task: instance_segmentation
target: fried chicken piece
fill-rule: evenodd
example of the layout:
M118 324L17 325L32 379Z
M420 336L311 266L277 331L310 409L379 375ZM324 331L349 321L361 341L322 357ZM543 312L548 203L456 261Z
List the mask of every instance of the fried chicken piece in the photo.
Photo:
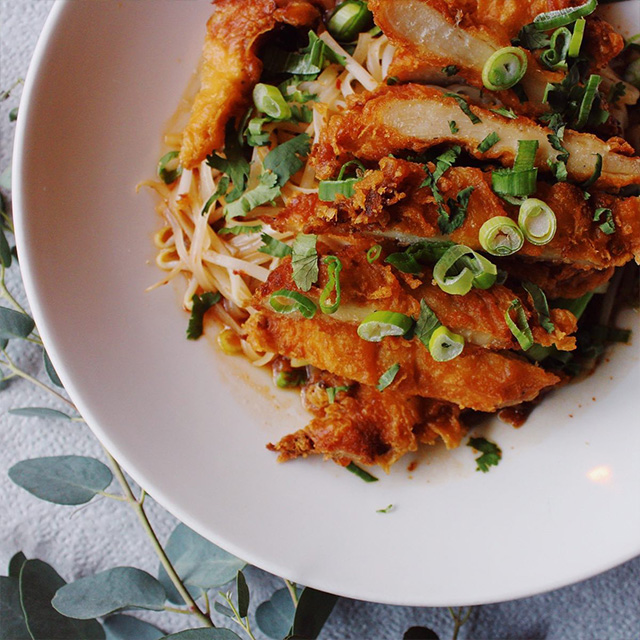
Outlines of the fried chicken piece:
M399 47L399 53L388 73L402 81L425 81L425 74L452 64L458 68L456 75L466 80L470 84L483 89L482 72L486 61L498 50L511 45L508 29L502 29L500 21L488 22L480 12L469 12L458 3L441 0L371 0L369 4L377 23L393 44ZM529 99L523 103L511 89L495 93L501 101L520 113L531 115L539 114L548 110L548 105L542 104L547 82L561 82L562 74L544 68L531 53L523 50L528 60L526 74L520 82ZM520 19L530 17L530 11L517 12Z
M340 196L336 202L322 203L313 195L305 195L291 201L270 224L278 229L318 233L341 234L364 233L411 243L427 238L446 238L477 250L482 250L478 237L480 228L486 220L496 216L506 216L518 221L518 207L508 204L491 190L491 173L468 167L454 167L446 171L437 184L445 202L455 200L460 190L473 186L464 223L449 236L443 236L438 225L439 209L430 187L420 187L426 175L422 165L394 158L382 158L378 170L368 171L363 179L355 185L354 196L349 199ZM581 188L561 181L552 185L539 180L535 197L547 203L557 216L557 232L553 239L545 245L524 244L517 256L571 264L584 268L606 269L611 266L620 266L634 258L640 262L640 197L617 197L595 191L587 201ZM614 234L606 234L594 220L595 212L600 208L610 209L615 225ZM428 167L432 171L436 168L430 163Z
M189 122L184 132L180 158L181 164L188 169L194 168L212 152L223 147L226 123L233 117L241 115L249 104L253 88L258 81L262 71L262 63L256 54L264 36L275 28L277 24L287 24L295 26L310 26L320 18L319 3L307 0L219 0L214 5L214 11L208 22L201 67L201 88L195 99Z
M418 317L420 301L407 292L388 266L360 261L350 248L338 253L343 265L341 276L342 301L338 312L331 317L318 313L310 320L296 314L277 314L269 305L270 295L281 289L296 290L289 259L285 259L254 296L253 306L259 310L244 325L253 348L304 360L319 368L369 386L377 386L380 376L396 363L401 369L390 388L408 396L416 395L444 400L481 411L490 411L535 398L541 390L557 383L558 378L511 352L484 349L467 343L461 355L447 362L436 362L420 340L388 337L377 343L363 340L357 334L358 323L374 309L394 311ZM491 290L468 296L448 296L446 301L433 297L434 311L445 325L458 332L463 328L455 325L458 319L475 325L483 340L489 335L496 345L503 344L505 336L498 327L498 318L504 319L503 305L517 296L504 288L494 286ZM328 278L323 264L319 285L304 294L316 300ZM526 298L522 302L532 327L538 322ZM561 344L565 336L558 334L554 343ZM467 326L466 330L476 340L474 331ZM461 309L466 309L466 317L462 318ZM421 294L431 285L425 284Z
M460 144L472 156L485 160L497 160L506 166L512 166L517 152L517 140L537 140L539 144L535 165L543 172L550 172L549 161L555 161L560 152L552 148L548 138L552 131L527 118L509 119L476 106L468 107L479 121L474 124L461 110L457 101L434 88L416 85L388 86L354 98L344 113L333 116L321 134L319 143L314 146L311 158L320 179L330 178L346 161L356 158L367 162L376 161L389 154L404 151L420 152L442 143ZM575 181L584 181L591 177L594 171L597 153L603 157L602 173L596 183L597 187L620 187L640 183L640 158L622 154L633 154L633 150L623 139L613 138L606 142L593 135L566 130L563 143L570 155L567 165L568 176ZM500 140L484 153L477 150L478 145L491 133L497 133ZM453 120L457 123L458 133L452 133L448 123Z
M310 394L314 397L314 418L307 427L285 436L276 444L269 444L268 448L279 453L277 461L281 462L314 454L320 454L344 466L351 462L367 465L380 465L387 473L392 464L406 453L417 450L419 442L434 444L440 436L450 450L458 446L467 431L460 421L460 409L452 404L419 397L407 397L392 391L381 392L372 387L351 383L348 391L341 393L331 404L326 391L325 373L316 371L302 391L303 399ZM324 398L320 405L315 398Z

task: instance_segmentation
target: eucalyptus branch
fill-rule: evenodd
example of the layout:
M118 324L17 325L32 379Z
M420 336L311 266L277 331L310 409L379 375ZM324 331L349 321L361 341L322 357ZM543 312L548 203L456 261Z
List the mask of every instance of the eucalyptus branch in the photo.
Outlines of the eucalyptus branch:
M4 265L0 265L0 296L4 297L16 310L25 315L29 315L25 309L21 306L10 292L6 286L5 279L6 268Z
M104 451L123 490L126 498L133 508L150 540L161 562L169 577L192 614L198 617L205 627L214 627L213 623L210 618L202 612L191 595L187 590L161 545L144 509L143 504L145 493L141 493L140 499L136 499L130 486L120 466L107 449L103 447Z
M287 588L291 596L292 601L295 607L297 607L299 598L297 592L297 585L294 583L286 579L284 579Z
M242 618L234 604L232 599L229 593L226 594L219 591L219 595L226 601L234 616L234 617L230 619L237 623L247 634L252 640L256 640L256 639L252 631L248 617Z
M454 629L452 637L452 640L457 640L459 632L461 628L468 620L472 611L472 607L468 607L465 612L463 607L458 607L458 609L454 611L454 609L448 606L448 610L454 622Z
M69 406L75 411L77 411L77 409L71 401L50 387L24 371L21 369L14 363L5 350L3 350L2 353L5 359L4 360L0 359L0 363L9 368L12 373L28 381L44 390Z

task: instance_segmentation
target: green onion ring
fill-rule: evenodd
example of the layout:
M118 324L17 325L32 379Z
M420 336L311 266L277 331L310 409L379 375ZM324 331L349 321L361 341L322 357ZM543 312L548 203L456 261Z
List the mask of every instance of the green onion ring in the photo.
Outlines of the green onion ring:
M373 245L368 251L366 255L368 263L371 264L377 260L381 256L382 248L380 244Z
M551 69L567 68L566 58L568 54L572 38L572 33L565 27L561 27L553 32L551 39L550 47L541 54L541 59L544 64Z
M516 223L506 216L496 216L487 220L481 227L479 233L479 241L484 250L493 255L498 256L508 256L513 254L520 250L524 243L524 237L522 232Z
M487 89L495 91L509 89L519 82L525 75L527 68L527 55L520 47L505 47L493 53L487 60L484 65L482 73L482 80L484 85Z
M304 317L309 319L313 318L317 310L317 308L313 301L298 292L286 289L282 289L275 292L270 296L269 303L273 310L282 314L288 314L297 311L301 313Z
M569 45L568 56L574 58L579 55L584 35L586 20L583 18L579 18L575 23L571 39Z
M290 120L292 116L292 111L279 89L275 86L262 83L258 83L253 90L253 100L257 109L276 121Z
M444 326L439 326L433 333L429 341L429 350L433 359L438 362L445 362L453 359L459 355L463 351L465 343L464 337L458 334L452 332Z
M452 295L466 295L474 285L478 288L486 289L493 285L497 276L497 268L489 261L464 245L455 245L447 250L434 266L433 275L436 284L444 291ZM449 274L450 269L462 267L457 273Z
M331 15L327 23L327 29L333 37L340 42L351 42L357 39L358 34L369 29L373 24L373 16L367 7L367 3L360 0L348 0L338 5Z
M336 312L340 305L341 299L340 273L342 269L342 262L337 256L328 256L322 261L327 265L328 271L328 281L321 294L319 300L319 306L323 314L332 314ZM327 304L327 301L335 290L335 302L332 304Z
M570 24L581 18L591 14L597 8L597 0L588 0L586 3L577 7L569 7L558 10L548 12L537 15L533 22L534 27L540 31L545 31Z
M393 336L403 336L412 328L414 321L412 318L401 313L386 311L375 311L366 317L358 327L357 332L359 337L370 342L380 342L384 337Z
M554 212L544 201L534 198L529 198L521 204L518 217L518 224L522 232L528 241L535 245L544 245L549 243L555 235L557 228L557 220Z
M165 184L171 184L181 176L183 169L181 165L178 165L174 170L167 169L167 165L173 160L179 156L179 151L175 150L167 153L159 160L157 167L158 176L162 179Z
M523 350L529 349L534 343L532 333L527 320L525 312L519 299L513 299L505 313L505 320L511 332L514 336ZM511 316L513 309L516 313L516 320L514 321Z
M355 184L362 179L355 177L342 180L324 180L319 182L318 191L318 197L320 201L327 202L334 202L339 194L347 198L353 197Z

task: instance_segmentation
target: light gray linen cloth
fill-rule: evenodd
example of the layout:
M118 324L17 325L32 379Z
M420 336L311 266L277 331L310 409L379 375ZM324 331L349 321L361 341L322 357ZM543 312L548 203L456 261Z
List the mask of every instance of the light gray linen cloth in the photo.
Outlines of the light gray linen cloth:
M8 409L29 406L56 406L49 397L27 382L17 381L0 394L0 574L6 575L6 564L17 550L49 562L68 582L114 566L133 565L155 574L157 558L133 513L127 506L105 499L95 501L83 508L57 506L40 501L11 483L7 476L7 469L19 460L46 455L78 454L104 458L97 440L85 424L67 423L8 415ZM460 632L459 640L542 640L640 640L640 562L638 558L584 582L533 597L475 608L469 621ZM407 628L416 625L429 626L444 640L451 637L453 624L446 609L391 606L340 599L320 637L324 640L357 640L400 639ZM0 0L0 90L4 90L18 77L24 78L38 37L53 0ZM9 124L8 112L18 104L19 89L12 98L0 104L0 172L10 163L15 124ZM278 578L253 567L246 572L254 604L264 601L283 584ZM149 500L151 517L161 540L165 540L176 523L175 518ZM42 362L34 349L13 347L12 354L22 367L35 374L42 374ZM184 629L185 616L162 614L139 614L168 632ZM10 286L22 302L24 297L17 270L12 268Z

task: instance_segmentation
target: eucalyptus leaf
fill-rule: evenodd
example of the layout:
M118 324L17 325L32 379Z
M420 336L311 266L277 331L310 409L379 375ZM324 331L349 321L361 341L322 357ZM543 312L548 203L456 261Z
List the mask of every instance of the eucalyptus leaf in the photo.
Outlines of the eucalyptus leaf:
M62 614L71 618L86 619L107 615L120 610L133 608L155 610L163 610L166 597L164 588L153 576L142 570L132 567L116 567L88 577L82 578L59 589L52 601L53 607Z
M7 240L4 232L1 226L0 228L0 262L5 268L9 268L11 266L12 258L11 249Z
M27 559L25 555L21 550L12 557L9 563L8 570L8 576L18 578L21 570L22 566Z
M27 629L20 602L19 579L16 577L10 577L0 576L0 640L31 640L31 637Z
M83 504L90 500L99 492L107 488L112 480L112 474L108 467L96 459L87 457L70 455L36 458L19 462L9 469L9 476L12 481L37 497L57 504L72 505Z
M30 417L34 417L56 419L69 421L73 418L65 413L60 411L44 407L25 407L21 408L9 409L8 414Z
M10 165L4 169L0 175L0 187L10 192L11 188L12 174L11 165Z
M269 637L277 640L286 637L292 626L295 613L295 607L288 589L284 588L276 591L269 600L262 603L257 607L255 614L256 623L262 632Z
M0 307L0 339L24 338L28 337L35 327L35 324L32 318L25 314L5 307Z
M195 587L206 590L219 587L229 582L235 578L237 573L245 567L246 563L213 544L183 524L179 524L171 534L166 545L165 550L175 569L185 585L189 587ZM167 591L168 598L172 603L182 604L182 599L175 590L164 568L160 565L158 572L158 578Z
M64 586L65 582L51 566L39 560L28 560L22 565L19 581L22 607L28 629L33 640L50 640L54 638L58 640L104 640L105 636L103 629L96 620L74 620L60 614L51 605L52 599L57 590Z
M46 350L43 348L43 358L45 370L48 376L52 383L61 388L63 388L63 385L58 375L53 366Z
M240 617L243 618L247 616L250 602L250 592L244 575L242 571L238 571L236 578L236 584L237 598L238 612Z
M439 636L431 629L426 627L420 626L416 626L408 628L403 636L403 640L439 640Z
M106 640L158 640L164 636L164 632L149 623L130 616L117 614L110 616L104 620L103 624L106 634Z
M229 618L235 618L235 614L231 608L221 603L222 602L214 601L214 607L215 611Z
M306 587L303 591L299 599L294 618L293 627L293 635L302 637L308 640L315 640L319 634L326 621L330 615L338 599L337 596Z
M197 628L195 629L190 629L166 636L161 639L163 640L242 640L242 638L229 629L219 628Z

